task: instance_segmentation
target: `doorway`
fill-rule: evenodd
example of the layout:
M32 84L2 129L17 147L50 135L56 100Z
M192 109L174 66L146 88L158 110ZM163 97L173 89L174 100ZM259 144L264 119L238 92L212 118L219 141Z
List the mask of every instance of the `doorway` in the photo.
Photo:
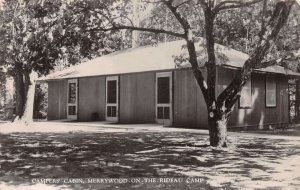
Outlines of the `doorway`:
M106 121L118 122L118 112L119 86L119 80L118 76L112 76L106 78Z
M171 125L172 123L172 72L164 72L162 73L157 73L156 76L156 121L158 124L167 125Z
M78 104L78 99L77 101L78 95L78 83L77 79L71 79L69 80L68 81L68 88L67 95L68 99L67 104L67 119L76 120L77 120Z

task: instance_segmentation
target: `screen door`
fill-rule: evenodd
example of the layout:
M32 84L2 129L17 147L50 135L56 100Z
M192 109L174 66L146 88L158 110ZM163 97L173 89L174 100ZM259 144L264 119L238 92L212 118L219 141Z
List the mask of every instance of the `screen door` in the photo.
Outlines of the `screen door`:
M118 122L118 100L119 96L118 83L118 76L114 76L110 77L107 77L106 80L106 121L111 121Z
M156 122L160 124L167 125L171 125L172 123L172 72L165 72L163 73L157 73L156 76Z
M67 95L68 99L67 104L67 118L70 119L77 120L77 106L78 90L77 79L70 79L72 80L68 80L68 90Z

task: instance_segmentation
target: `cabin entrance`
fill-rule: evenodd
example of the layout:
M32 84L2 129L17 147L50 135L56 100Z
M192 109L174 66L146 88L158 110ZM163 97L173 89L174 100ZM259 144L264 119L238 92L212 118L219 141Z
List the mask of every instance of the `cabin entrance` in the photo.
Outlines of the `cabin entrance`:
M112 76L106 78L106 121L118 122L118 113L119 91L119 87L118 80L119 82L118 76Z
M164 72L162 73L157 73L156 76L156 122L160 124L167 125L171 125L172 123L172 72Z
M67 95L68 99L67 104L67 119L76 120L77 120L77 116L78 104L77 106L78 100L77 101L78 95L78 83L77 79L71 79L69 80L68 81L68 88Z

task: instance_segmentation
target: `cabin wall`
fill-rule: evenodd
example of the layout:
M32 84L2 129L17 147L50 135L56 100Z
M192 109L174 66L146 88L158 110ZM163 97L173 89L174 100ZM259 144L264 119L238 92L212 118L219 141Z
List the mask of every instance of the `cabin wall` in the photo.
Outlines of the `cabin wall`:
M266 88L265 90L266 82L265 83L267 74L257 73L253 73L251 77L252 99L252 104L251 108L239 108L237 101L235 108L231 117L230 118L228 125L232 127L238 127L258 125L284 124L289 123L288 114L288 91L287 93L288 85L288 77L283 75L276 74L276 96L277 100L276 107L266 107ZM218 86L217 84L218 95L229 84L235 75L239 71L225 68L218 68Z
M120 75L120 94L119 115L119 123L155 123L155 72L146 72L144 73L140 73Z
M55 120L66 119L67 117L67 80L60 80L56 81L52 81L48 82L48 120Z
M289 122L288 113L288 77L283 75L276 74L277 107L271 108L265 106L265 95L266 91L265 86L266 74L258 73L254 73L251 78L252 82L252 107L248 109L238 107L238 102L236 105L228 125L232 127L237 127L257 125L265 125L287 123ZM119 123L155 123L155 84L156 72L145 72L141 73L136 73L119 75ZM194 77L191 69L172 70L173 74L173 125L179 127L207 129L207 112L205 102L201 92ZM106 89L105 82L106 76L101 76L97 77L87 77L78 79L78 121L88 121L95 120L94 116L96 112L98 116L97 120L105 120L105 93ZM48 108L48 120L67 119L67 80L49 81ZM226 68L218 68L217 75L217 95L226 88L238 71ZM207 72L203 72L205 76Z
M173 126L180 126L190 128L198 128L205 129L208 127L207 116L207 111L205 102L201 91L194 77L192 70L188 69L184 69L180 70L175 70L174 73L174 117ZM206 76L205 72L202 73Z
M106 85L105 78L106 77L103 76L99 77L93 77L79 78L78 81L78 117L78 121L88 121L97 120L102 121L100 120L105 120L105 109Z

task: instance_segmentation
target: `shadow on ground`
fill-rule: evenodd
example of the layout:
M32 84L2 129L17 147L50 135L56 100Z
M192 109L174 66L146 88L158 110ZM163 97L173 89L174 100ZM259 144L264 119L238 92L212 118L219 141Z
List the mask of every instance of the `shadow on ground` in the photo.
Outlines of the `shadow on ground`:
M59 184L50 186L62 189L99 189L117 188L122 189L152 189L156 188L165 189L211 189L220 188L227 189L284 188L291 189L300 187L300 177L299 173L300 163L300 140L273 139L243 136L230 138L232 146L225 149L219 149L206 146L208 142L207 136L195 133L181 132L160 133L156 132L132 133L95 133L72 132L68 133L22 133L0 134L0 141L1 145L0 160L1 169L0 174L0 183L3 187L12 189L26 185L33 186L32 179L37 178L120 178L169 177L198 177L204 180L200 183L136 183L114 184Z

